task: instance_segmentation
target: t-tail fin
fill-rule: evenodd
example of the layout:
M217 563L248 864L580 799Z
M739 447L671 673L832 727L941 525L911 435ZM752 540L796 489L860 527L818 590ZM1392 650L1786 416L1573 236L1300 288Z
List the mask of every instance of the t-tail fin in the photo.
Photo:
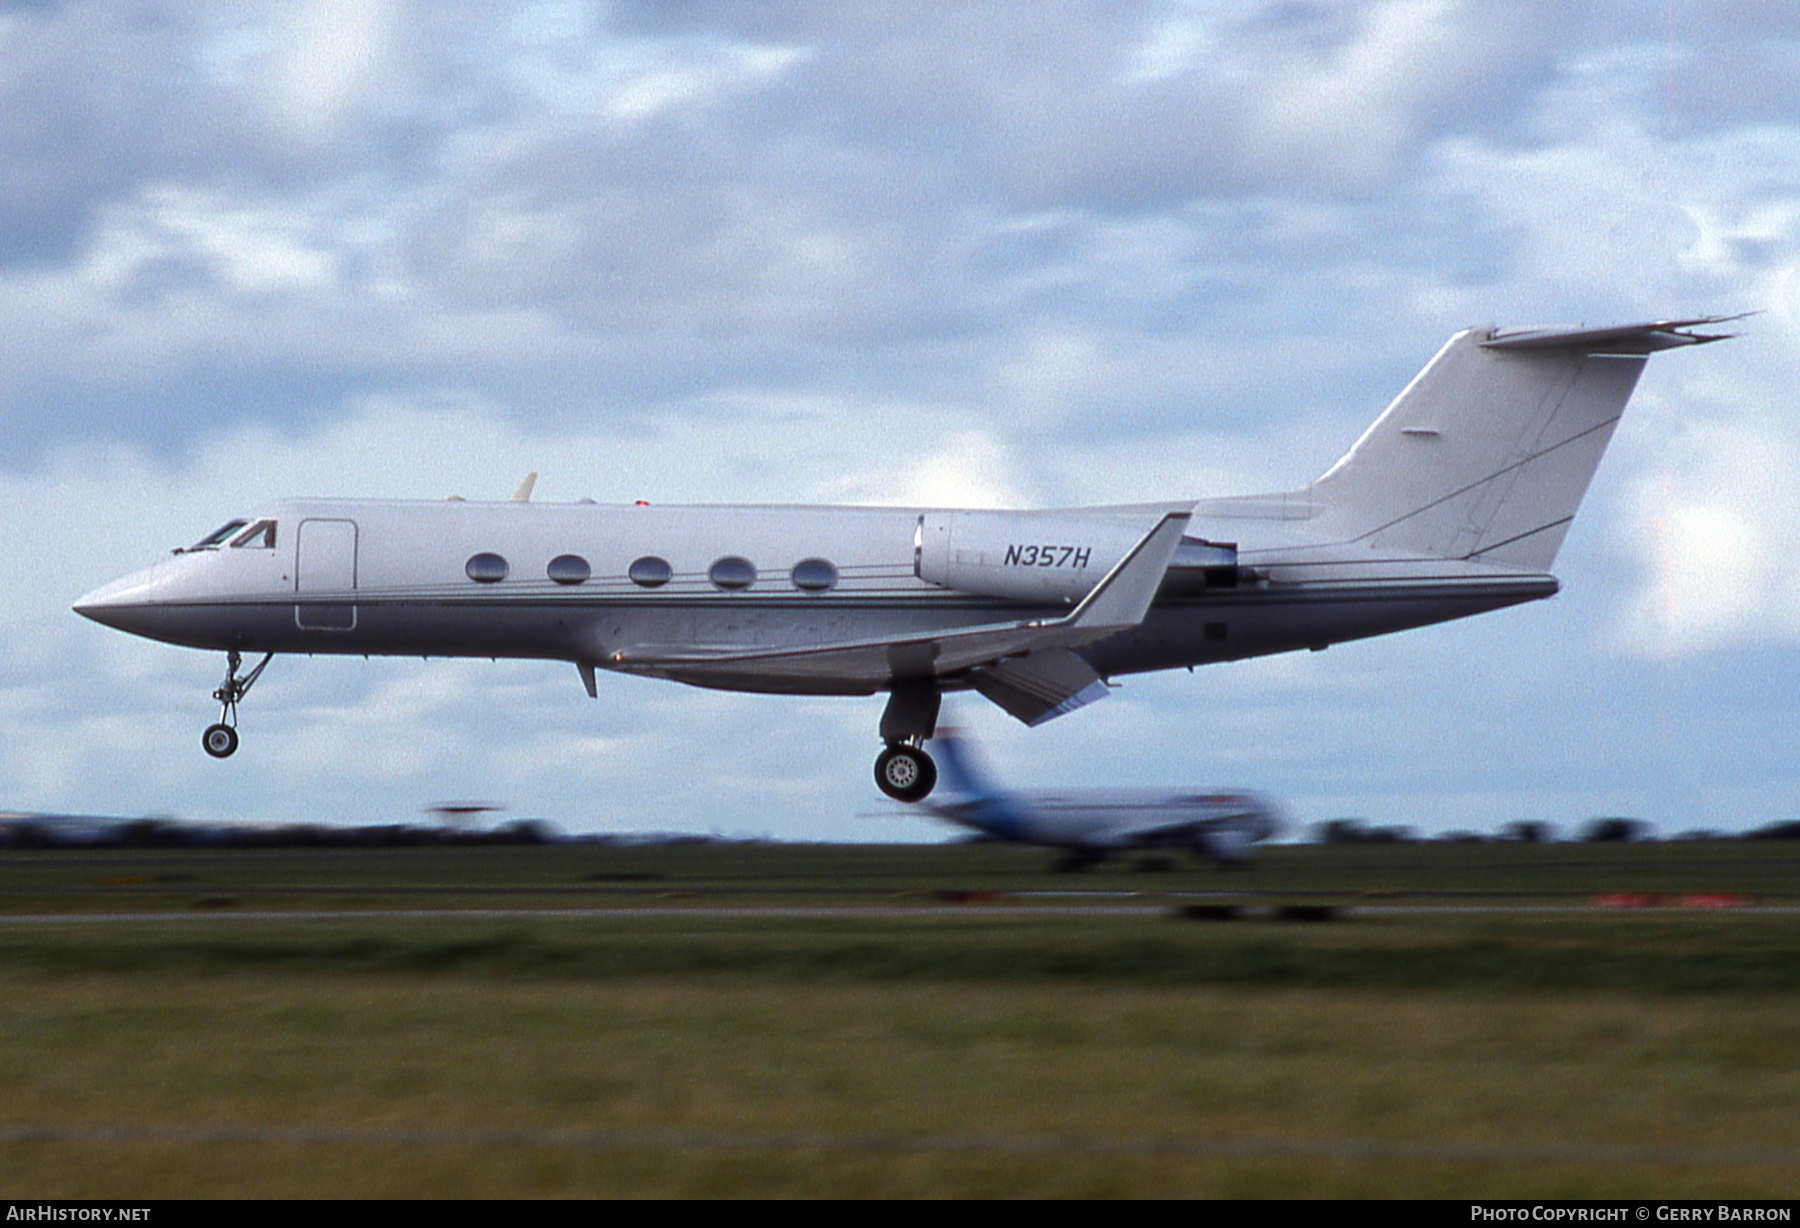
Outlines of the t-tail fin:
M941 782L946 789L966 800L986 800L1002 796L1001 792L986 779L975 764L973 755L956 730L951 728L939 728L932 744L941 762Z
M932 744L941 762L940 792L949 796L934 806L943 816L1001 839L1014 840L1022 838L1027 826L1026 818L1013 798L988 780L977 768L971 750L954 729L940 728Z
M1454 336L1357 442L1308 492L1314 515L1326 516L1372 548L1540 571L1549 569L1650 353L1726 338L1684 330L1739 317L1711 317L1600 329L1509 331L1471 328Z

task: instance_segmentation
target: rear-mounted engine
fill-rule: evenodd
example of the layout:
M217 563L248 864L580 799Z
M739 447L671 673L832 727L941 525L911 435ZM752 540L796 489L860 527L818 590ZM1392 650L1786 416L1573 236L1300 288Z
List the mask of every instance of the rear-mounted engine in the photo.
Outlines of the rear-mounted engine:
M1073 604L1085 597L1155 524L1143 513L1083 516L1059 513L957 511L926 513L919 518L914 544L914 571L922 580L968 594L1036 604ZM1184 537L1169 568L1169 582L1184 589L1235 587L1239 578L1236 546Z

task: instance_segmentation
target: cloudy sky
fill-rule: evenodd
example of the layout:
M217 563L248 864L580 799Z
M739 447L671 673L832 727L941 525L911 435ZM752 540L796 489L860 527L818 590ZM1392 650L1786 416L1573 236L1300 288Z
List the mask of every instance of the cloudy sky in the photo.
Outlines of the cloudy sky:
M1413 0L967 5L172 0L166 3L0 3L0 729L0 807L264 820L410 821L431 801L488 799L571 829L679 829L808 838L933 838L929 823L889 816L869 777L880 701L726 695L608 676L595 703L563 664L278 659L245 707L238 757L215 763L198 746L222 660L111 633L68 612L73 598L260 502L284 495L504 498L533 469L540 499L851 502L1034 507L1284 490L1321 473L1450 333L1473 323L1599 322L1758 310L1738 341L1655 358L1557 565L1566 591L1553 601L1329 651L1129 680L1109 701L1032 732L974 698L949 703L1007 781L1242 784L1277 794L1303 823L1350 815L1435 829L1625 813L1674 831L1800 818L1800 379L1800 6L1721 0L1507 3Z

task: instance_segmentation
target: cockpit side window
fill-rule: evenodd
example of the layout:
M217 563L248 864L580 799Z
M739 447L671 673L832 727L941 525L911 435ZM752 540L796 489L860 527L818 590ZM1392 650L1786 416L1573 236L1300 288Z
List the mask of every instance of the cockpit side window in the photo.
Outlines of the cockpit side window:
M250 523L244 519L234 519L223 525L190 547L188 550L215 549L226 540Z
M231 543L232 548L252 547L272 550L276 544L276 536L277 522L273 520L260 520L237 536Z

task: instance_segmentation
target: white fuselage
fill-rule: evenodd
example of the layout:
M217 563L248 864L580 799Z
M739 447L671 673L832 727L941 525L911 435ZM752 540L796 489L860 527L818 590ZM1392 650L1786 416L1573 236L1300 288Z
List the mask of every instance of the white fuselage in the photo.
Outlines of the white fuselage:
M914 637L1013 620L1061 618L1169 508L1195 513L1158 597L1141 625L1085 646L1081 653L1105 676L1310 648L1449 619L1550 595L1557 583L1545 574L1452 560L1409 557L1332 540L1330 520L1278 503L1239 500L1029 513L944 513L907 508L617 505L309 499L278 502L242 519L245 526L274 521L273 538L190 548L85 596L76 608L92 619L141 635L190 647L258 652L539 658L665 677L704 686L785 693L869 694L917 672L899 653L840 661L823 671L768 665L746 655ZM957 515L967 520L939 547L926 532ZM1238 568L1217 567L1220 541L1235 544ZM925 578L938 568L961 588ZM937 677L946 690L960 685L953 673Z
M879 727L878 787L897 800L916 803L932 792L936 769L921 745L934 734L942 692L971 689L1031 726L1103 698L1113 676L1310 648L1455 619L1554 594L1558 583L1548 572L1649 354L1724 339L1691 330L1718 317L1594 329L1464 330L1455 335L1334 466L1303 488L1278 494L1121 507L1007 512L899 508L530 504L531 478L510 503L290 500L227 524L194 547L82 597L76 610L106 625L172 643L228 651L220 721L202 735L207 752L223 759L236 751L235 708L263 668L238 676L242 652L516 657L573 661L591 695L599 668L717 688L791 694L891 694Z
M1215 847L1224 844L1232 849L1274 837L1283 826L1276 807L1265 798L1243 791L1209 792L1146 788L1142 789L1083 789L995 794L973 799L954 799L930 804L934 815L1000 839L1056 847L1102 851L1146 848Z

